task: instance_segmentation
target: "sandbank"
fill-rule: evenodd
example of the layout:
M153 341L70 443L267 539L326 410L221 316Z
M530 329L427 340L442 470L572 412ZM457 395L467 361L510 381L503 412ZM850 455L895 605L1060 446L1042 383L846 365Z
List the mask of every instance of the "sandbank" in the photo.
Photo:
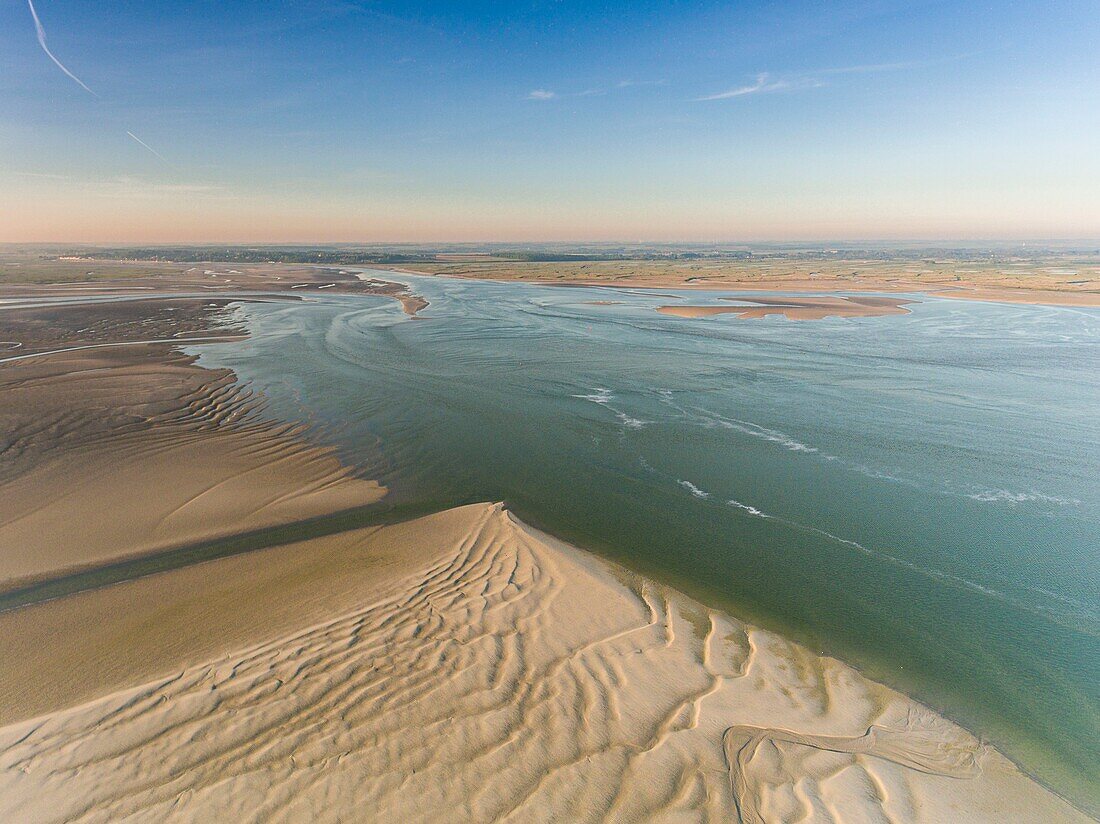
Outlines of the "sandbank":
M1 421L5 435L0 452L0 591L63 573L174 547L360 507L378 501L386 491L375 482L358 478L329 451L302 441L302 427L268 420L260 412L258 400L236 383L231 372L202 369L167 345L136 345L117 348L74 351L0 365Z
M886 292L924 293L961 299L1063 306L1100 306L1100 267L1094 257L1068 268L1049 265L1043 259L1029 260L1023 265L1011 258L976 261L950 259L857 258L829 255L817 257L760 257L742 260L706 259L692 261L643 259L637 260L528 262L524 261L442 261L394 266L379 263L376 268L415 274L573 286L594 286L614 288L686 289L745 292Z
M735 300L748 305L730 306L668 305L657 307L656 312L686 318L703 318L726 314L733 314L742 319L757 319L772 315L781 315L791 320L812 320L830 317L867 317L910 313L904 305L915 301L901 299L867 296L844 296L840 297L816 297L810 298L788 297L765 299L742 297L725 297L721 300Z
M1085 816L1023 775L999 753L933 712L840 664L527 528L499 505L486 504L202 564L0 615L0 657L10 663L0 676L0 816L5 820L345 820L522 821L673 820L790 821L830 817L832 821L1088 821Z

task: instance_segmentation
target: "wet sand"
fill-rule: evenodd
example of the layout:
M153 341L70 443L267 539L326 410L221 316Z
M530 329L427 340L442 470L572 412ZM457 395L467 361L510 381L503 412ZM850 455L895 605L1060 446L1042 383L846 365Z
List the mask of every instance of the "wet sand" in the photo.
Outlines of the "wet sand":
M849 258L831 255L801 259L761 257L743 260L641 260L534 262L494 260L405 264L399 267L380 264L377 268L419 274L430 274L452 277L583 286L692 289L739 292L758 291L797 292L919 292L960 299L1012 302L1045 305L1100 306L1100 264L1094 256L1063 267L1062 258L1017 260L1009 256L1002 260L981 261L944 259L926 260L875 258Z
M5 336L21 338L29 354L65 342L96 341L104 348L82 349L0 363L0 428L0 592L72 571L174 547L354 508L377 501L385 492L376 482L356 478L332 453L309 445L301 439L303 427L270 420L262 415L262 400L237 384L230 371L202 369L168 344L125 343L128 335L151 334L148 324L120 322L119 306L136 317L150 310L147 305L51 307L48 324L36 310L5 310ZM166 325L151 332L170 335L173 324L201 332L215 335L242 330L218 324L215 314L197 315L183 309L160 320ZM99 339L94 332L103 326L111 329Z
M725 297L721 300L736 301L750 305L725 307L721 306L667 305L656 308L656 312L686 318L703 318L726 314L733 314L742 319L758 319L771 315L780 315L792 320L812 320L830 317L867 317L910 313L903 305L916 301L899 299L865 296L848 296L844 297L787 298L761 299L746 297Z
M334 267L279 263L232 265L213 262L197 264L172 263L167 261L106 261L36 260L29 264L8 260L0 253L0 301L7 302L30 298L57 298L80 299L98 295L123 296L171 301L170 295L183 292L208 296L212 304L224 300L223 293L266 293L282 300L297 299L317 292L378 295L398 301L407 315L414 315L429 304L424 298L410 291L404 284L377 278L360 278L354 270Z
M299 428L266 421L202 431L193 424L162 424L153 429L118 434L100 443L66 449L63 454L43 458L31 468L0 483L0 590L119 560L365 506L379 500L386 490L373 481L358 479L328 451L309 446L298 439ZM205 412L212 417L231 417L233 412L214 404Z

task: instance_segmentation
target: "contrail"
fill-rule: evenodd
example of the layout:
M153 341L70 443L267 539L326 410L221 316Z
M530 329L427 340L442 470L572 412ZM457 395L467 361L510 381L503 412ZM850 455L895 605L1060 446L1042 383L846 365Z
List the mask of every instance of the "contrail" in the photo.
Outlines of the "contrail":
M52 53L47 45L44 28L38 16L32 0L27 0L29 8L33 18L36 30L38 42L45 53L64 73L91 95L98 98L98 95L93 91L79 78L74 74Z
M26 0L33 19L39 44L42 49L55 65L82 88L94 97L100 97L61 62L50 50L47 44L45 30L38 16L33 0ZM132 132L127 130L126 134L132 139L163 162L171 165L166 158L138 137Z
M135 141L165 163L170 163L167 159L154 149L134 134L127 130L126 134Z

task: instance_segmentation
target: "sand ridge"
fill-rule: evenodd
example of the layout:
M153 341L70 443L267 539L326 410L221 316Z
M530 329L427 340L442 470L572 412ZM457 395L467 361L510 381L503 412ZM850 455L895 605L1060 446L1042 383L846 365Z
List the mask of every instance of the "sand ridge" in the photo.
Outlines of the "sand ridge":
M359 531L336 553L324 556L326 538L253 554L253 567L309 565L319 548L341 584L332 605L305 598L298 627L274 635L253 627L252 640L219 657L163 671L139 684L0 728L0 817L13 821L206 820L630 821L639 819L762 821L1083 821L1088 819L1026 778L999 754L926 708L864 678L855 671L527 528L499 505L472 505L402 524ZM96 644L110 648L112 623L110 606L127 587L151 586L147 579L77 596L69 620L107 617L72 662L96 672ZM211 580L233 577L248 591L247 570L236 557L202 564ZM259 588L254 609L297 598L290 574L282 588ZM218 632L225 605L206 614L194 636ZM352 560L385 557L385 574ZM159 632L171 631L172 613L159 609Z
M727 301L736 301L746 305L730 306L664 305L655 310L660 313L685 318L702 318L725 314L733 314L742 319L758 319L771 315L781 315L790 320L813 320L831 317L872 317L897 314L907 314L911 311L905 308L905 304L917 302L912 300L870 296L817 296L809 298L795 297L757 298L737 296L720 298Z
M73 351L0 366L0 385L5 401L0 417L5 433L0 452L0 589L124 558L354 508L378 501L386 491L375 482L358 478L329 451L302 441L303 426L272 421L261 414L261 403L227 371L204 370L167 346L138 345L122 349Z
M574 261L467 260L375 265L379 269L462 278L527 282L553 285L725 291L806 292L890 292L925 293L950 298L1060 306L1100 306L1100 268L1094 255L1070 256L1052 254L1044 256L1019 258L1011 254L994 255L978 260L966 254L959 258L948 253L917 258L906 254L866 256L814 252L754 255L744 259L700 258L695 260L633 259Z

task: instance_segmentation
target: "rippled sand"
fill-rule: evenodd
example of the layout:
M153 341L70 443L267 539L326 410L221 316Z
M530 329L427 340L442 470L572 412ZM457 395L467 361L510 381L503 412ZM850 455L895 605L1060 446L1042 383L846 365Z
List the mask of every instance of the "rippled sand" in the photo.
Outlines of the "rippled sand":
M49 356L7 367L0 376L4 438L0 450L0 588L155 551L300 520L368 504L381 498L385 491L377 482L359 479L329 451L310 446L297 437L303 427L279 423L255 415L257 400L236 384L231 373L197 368L190 358L165 352L166 347L138 346L123 349L73 352Z
M3 694L15 683L35 685L58 659L82 683L49 697L31 694L4 707L0 732L0 819L7 821L227 820L610 821L1083 821L1087 819L1018 772L1004 757L928 709L864 678L850 667L752 627L525 527L499 505L474 505L394 526L373 528L207 563L0 615L0 656L12 665L0 679ZM52 650L37 642L46 636L61 639Z

